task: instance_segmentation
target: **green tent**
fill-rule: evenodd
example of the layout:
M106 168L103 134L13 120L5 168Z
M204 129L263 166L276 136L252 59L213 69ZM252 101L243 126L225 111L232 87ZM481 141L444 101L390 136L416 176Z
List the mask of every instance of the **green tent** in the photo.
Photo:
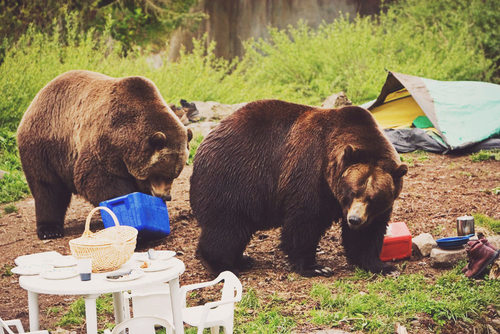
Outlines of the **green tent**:
M393 72L389 72L386 81L377 99L361 106L370 110L399 152L406 152L416 149L423 149L436 152L445 152L474 147L478 149L485 148L500 148L500 101L500 85L485 82L467 81L440 81Z

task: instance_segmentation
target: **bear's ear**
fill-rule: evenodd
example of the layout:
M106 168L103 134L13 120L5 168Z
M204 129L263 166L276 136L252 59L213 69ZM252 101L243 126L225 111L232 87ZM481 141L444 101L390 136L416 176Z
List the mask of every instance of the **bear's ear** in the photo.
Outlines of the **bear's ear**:
M342 165L345 166L350 165L353 160L354 160L355 152L354 148L350 145L347 145L344 150L342 157Z
M400 178L407 174L408 170L408 166L405 164L401 164L394 170L392 174L394 178Z
M192 133L191 129L187 129L188 141L189 143L193 137L193 133Z
M149 143L152 147L156 149L160 149L164 147L166 144L166 136L164 133L160 132L155 132L149 139Z

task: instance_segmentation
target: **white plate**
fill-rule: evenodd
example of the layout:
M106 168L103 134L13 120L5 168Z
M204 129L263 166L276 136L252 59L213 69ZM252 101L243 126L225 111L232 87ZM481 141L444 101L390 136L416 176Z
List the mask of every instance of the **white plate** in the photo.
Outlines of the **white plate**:
M75 258L73 256L69 255L67 256L62 256L58 258L51 261L50 264L57 268L61 268L68 267L76 266L77 262Z
M20 275L37 275L44 271L50 270L53 269L53 265L43 264L25 264L27 265L23 265L12 268L11 271L12 273Z
M78 274L77 270L74 268L53 268L53 269L46 271L41 272L40 276L43 278L53 280L67 279L70 278L77 276Z
M63 256L59 253L55 251L48 251L46 252L36 253L17 257L14 261L17 266L34 265L39 265L43 263L51 263L56 260L62 257Z
M165 270L174 266L174 265L171 261L157 260L146 260L148 261L144 261L149 265L146 267L141 267L141 269L145 272L152 272Z
M164 261L169 259L175 256L176 252L175 251L165 250L159 250L154 252L157 257L155 260L162 260ZM147 252L144 252L140 253L135 253L133 258L137 261L143 262L149 260Z
M125 271L121 270L109 273L106 276L106 280L114 282L122 282L134 280L139 278L143 276L145 272L141 269L131 269L133 270L129 273L131 274L126 274L118 278L111 278L108 276L118 275L122 272L124 272Z

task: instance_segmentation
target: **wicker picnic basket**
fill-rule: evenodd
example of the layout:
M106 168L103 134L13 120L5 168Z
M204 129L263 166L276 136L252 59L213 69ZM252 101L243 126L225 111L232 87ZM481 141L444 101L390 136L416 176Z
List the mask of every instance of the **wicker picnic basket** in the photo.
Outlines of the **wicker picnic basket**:
M111 271L117 269L131 258L135 250L138 232L136 228L129 226L120 226L116 215L109 209L105 207L95 207L89 214L86 220L85 229L81 237L69 241L69 245L73 256L78 259L90 257L92 260L92 272L98 272ZM116 226L110 227L95 233L90 231L90 222L93 214L100 209L107 211L111 216Z

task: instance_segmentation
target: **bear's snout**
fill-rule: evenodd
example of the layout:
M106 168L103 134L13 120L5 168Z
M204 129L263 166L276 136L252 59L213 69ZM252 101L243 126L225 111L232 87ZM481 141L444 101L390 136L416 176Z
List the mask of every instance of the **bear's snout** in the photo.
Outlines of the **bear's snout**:
M354 225L355 226L360 225L362 221L361 218L355 215L352 215L348 217L348 221L350 225Z
M359 198L353 199L353 201L347 213L347 220L348 224L351 229L357 229L366 223L367 219L367 203Z
M160 198L165 201L171 201L172 197L171 196L171 190L172 182L158 178L152 177L150 180L150 187L152 195Z

